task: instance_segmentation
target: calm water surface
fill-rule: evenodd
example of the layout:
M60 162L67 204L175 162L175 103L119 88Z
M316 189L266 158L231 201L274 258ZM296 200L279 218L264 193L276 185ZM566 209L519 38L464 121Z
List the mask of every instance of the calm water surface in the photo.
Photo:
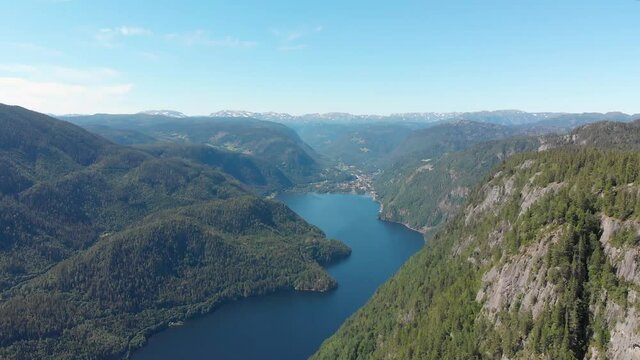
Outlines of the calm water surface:
M379 286L399 269L406 260L423 246L424 242L421 235L400 225L383 222L377 219L379 205L367 196L336 194L295 194L281 196L280 199L309 222L321 228L329 237L341 240L352 248L352 255L346 260L327 268L328 272L337 279L339 286L336 290L322 294L317 293L283 292L226 303L210 314L187 322L184 326L167 330L153 336L145 347L133 355L134 360L182 359L263 359L294 360L305 359L314 353L323 341L334 333L345 320L367 301Z

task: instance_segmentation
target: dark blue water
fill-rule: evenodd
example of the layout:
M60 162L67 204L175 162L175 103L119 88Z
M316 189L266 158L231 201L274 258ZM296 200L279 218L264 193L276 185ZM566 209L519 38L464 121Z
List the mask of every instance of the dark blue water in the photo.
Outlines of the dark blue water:
M263 359L294 360L305 359L316 351L322 342L334 333L345 320L366 302L380 285L398 270L401 265L424 244L422 236L400 225L383 222L377 219L378 205L369 197L354 195L330 194L297 194L283 195L280 199L309 222L321 228L329 237L341 240L352 248L352 255L346 260L331 266L327 270L339 283L339 288L328 293L283 292L245 299L225 304L209 315L188 322L182 327L170 329L153 336L147 345L132 357L136 360L180 359Z

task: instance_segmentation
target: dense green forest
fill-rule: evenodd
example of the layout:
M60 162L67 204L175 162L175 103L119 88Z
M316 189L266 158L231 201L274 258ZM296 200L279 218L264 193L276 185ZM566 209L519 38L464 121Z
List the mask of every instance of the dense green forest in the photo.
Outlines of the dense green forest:
M271 162L249 155L217 149L204 145L165 143L154 143L156 144L140 145L136 147L157 157L166 158L178 157L219 169L223 172L232 176L257 193L270 193L290 188L296 185L276 166Z
M74 121L101 136L94 135L75 125L17 107L0 106L0 358L103 358L124 357L170 323L208 312L224 301L280 290L327 291L337 284L321 267L350 253L349 248L307 223L282 204L255 196L318 183L346 180L349 175L333 167L342 162L376 175L375 187L383 207L381 217L423 229L442 226L433 239L317 352L315 359L415 358L526 358L565 359L623 357L634 353L633 344L638 343L640 272L635 270L635 258L640 255L640 154L631 150L640 148L640 122L588 124L565 135L539 135L546 130L464 121L441 124L342 124L305 126L322 156L284 125L252 119L178 118L147 114L74 117ZM590 121L592 115L586 114L575 122Z
M406 224L413 228L427 231L445 223L448 218L456 214L460 208L465 203L470 192L487 174L493 167L515 153L534 150L538 148L540 144L537 137L517 137L507 139L484 142L460 152L448 153L437 159L422 162L407 174L403 172L395 174L393 178L384 176L374 184L382 207L380 218Z
M281 175L276 170L251 159L198 147L183 146L131 148L113 144L74 125L17 107L0 105L0 326L0 358L110 358L123 356L143 344L149 335L166 327L168 323L210 311L221 302L280 289L326 291L337 284L320 266L347 255L351 251L339 241L327 240L319 229L308 224L284 205L254 196L250 190L261 181L267 183ZM271 177L260 179L267 172Z
M461 151L445 153L434 158L417 163L408 161L400 167L393 167L383 172L375 181L375 188L382 206L381 217L387 220L404 223L416 229L429 230L445 223L447 219L456 214L460 207L465 203L470 192L495 166L513 154L528 151L547 149L570 145L591 145L605 148L640 149L640 121L630 123L614 122L601 122L581 126L564 135L516 136L505 139L484 142Z
M430 126L431 124L425 123L421 124L417 123L396 122L392 123L383 122L375 123L345 123L323 122L312 122L291 125L299 134L302 139L320 153L338 162L346 165L355 166L362 170L369 172L375 172L385 164L387 156L409 136L413 130Z
M222 151L248 155L267 163L281 171L291 183L302 184L343 178L345 175L334 169L330 161L317 153L301 139L296 132L284 125L277 123L248 118L191 117L187 118L176 118L158 115L140 114L118 115L96 114L98 115L68 117L64 119L81 126L122 144L133 144L152 143L151 139L166 143L206 145Z
M463 211L454 218L388 282L380 288L368 304L349 319L335 335L324 343L313 359L472 359L489 358L600 359L613 357L630 358L635 350L633 344L639 342L637 328L640 324L637 297L640 278L625 254L637 254L640 234L640 153L588 148L563 148L544 152L515 155L497 167L481 186L476 187Z

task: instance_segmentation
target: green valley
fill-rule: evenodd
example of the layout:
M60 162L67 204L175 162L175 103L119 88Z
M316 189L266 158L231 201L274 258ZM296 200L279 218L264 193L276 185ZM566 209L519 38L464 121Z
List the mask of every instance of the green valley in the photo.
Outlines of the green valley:
M485 183L475 189L463 211L456 216L390 281L382 287L367 305L346 322L336 335L327 341L316 355L314 359L431 358L547 358L551 359L598 358L627 358L635 351L633 345L638 339L634 329L640 322L636 308L637 277L625 253L638 252L635 241L640 236L637 180L640 173L640 155L636 152L570 148L531 154L515 155L494 170Z
M2 105L0 109L0 165L1 169L0 237L0 358L108 358L124 356L131 350L143 345L148 336L166 327L170 322L182 320L210 311L224 301L284 289L325 291L337 284L320 266L349 255L350 249L336 240L327 240L319 229L307 223L281 203L256 197L247 189L273 180L253 177L262 171L275 173L274 179L283 179L279 172L246 157L224 154L205 148L169 146L136 149L115 145L76 126L21 108Z

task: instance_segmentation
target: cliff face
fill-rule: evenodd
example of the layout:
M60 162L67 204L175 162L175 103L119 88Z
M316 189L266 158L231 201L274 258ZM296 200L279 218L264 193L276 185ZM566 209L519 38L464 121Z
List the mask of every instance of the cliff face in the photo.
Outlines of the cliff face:
M549 359L626 359L640 356L639 307L640 263L640 153L634 152L590 150L584 149L559 149L536 154L515 155L497 169L485 182L471 193L470 199L458 216L453 219L377 293L368 304L348 320L336 334L325 342L314 359L458 359L462 358Z
M471 190L487 176L493 167L515 153L536 150L540 145L540 139L532 137L527 138L512 138L481 143L463 151L443 154L433 158L423 159L418 163L407 167L401 171L387 170L389 174L384 173L375 183L376 190L379 190L381 203L385 206L380 216L386 220L400 222L423 231L432 230L453 217L463 209Z

